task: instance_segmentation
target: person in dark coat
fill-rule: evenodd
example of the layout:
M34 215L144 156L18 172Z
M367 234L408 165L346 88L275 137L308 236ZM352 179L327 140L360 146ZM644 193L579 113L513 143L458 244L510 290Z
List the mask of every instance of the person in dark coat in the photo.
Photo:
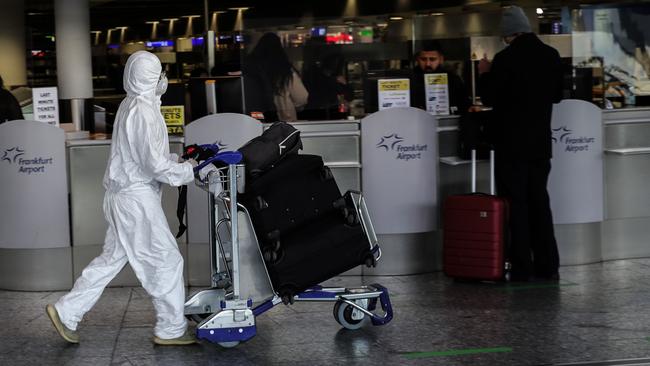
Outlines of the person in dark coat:
M562 68L559 54L555 49L543 43L532 31L528 19L521 8L514 6L504 9L502 21L502 34L508 47L496 54L491 64L485 59L479 63L481 101L486 105L493 107L496 166L495 174L498 194L510 200L510 227L511 239L509 255L512 266L511 279L517 281L542 280L558 280L559 255L554 233L552 216L547 188L547 182L551 167L550 160L552 156L551 123L553 104L560 102L562 94Z
M12 93L5 89L3 80L0 75L0 124L9 121L16 120L20 120L24 119L19 103Z
M443 68L444 56L440 43L434 40L430 40L423 43L419 51L416 53L411 90L411 106L426 110L424 75L431 73L445 73L448 77L448 83L450 103L450 107L454 114L465 114L468 110L470 103L469 97L465 85L460 77L454 73L448 71Z

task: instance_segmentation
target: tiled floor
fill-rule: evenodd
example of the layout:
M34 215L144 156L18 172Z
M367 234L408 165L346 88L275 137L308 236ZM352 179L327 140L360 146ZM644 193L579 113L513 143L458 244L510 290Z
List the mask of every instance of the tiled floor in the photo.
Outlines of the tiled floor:
M279 305L258 318L258 336L232 349L224 349L209 343L185 347L159 347L152 344L153 307L142 288L108 288L80 326L81 345L68 345L58 337L45 314L44 307L61 296L61 292L0 292L0 365L356 365L539 365L644 358L650 357L650 259L635 259L562 268L560 284L502 285L453 282L440 273L397 277L338 277L327 284L353 286L365 283L381 283L390 289L396 317L390 324L382 327L369 326L357 331L342 330L332 317L332 305L324 303L298 303L292 306ZM648 365L650 360L626 361L633 365ZM622 365L620 361L593 365Z

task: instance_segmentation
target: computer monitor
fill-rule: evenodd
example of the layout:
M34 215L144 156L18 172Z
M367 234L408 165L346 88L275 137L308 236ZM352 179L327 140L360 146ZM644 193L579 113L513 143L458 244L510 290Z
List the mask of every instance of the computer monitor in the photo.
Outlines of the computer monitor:
M241 76L220 76L218 77L206 77L190 78L189 85L191 116L193 121L208 114L205 85L207 80L213 80L215 84L215 90L217 109L217 113L245 113L245 100L243 94L243 81Z

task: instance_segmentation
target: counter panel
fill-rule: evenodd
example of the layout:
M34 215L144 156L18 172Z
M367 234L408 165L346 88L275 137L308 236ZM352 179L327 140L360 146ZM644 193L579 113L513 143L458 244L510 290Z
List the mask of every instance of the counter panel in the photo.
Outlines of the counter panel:
M645 147L650 146L650 117L649 115L646 123L614 124L605 124L605 149L615 149L635 147Z
M73 284L71 246L61 248L19 249L6 249L0 248L0 289L24 291L50 291L67 290L71 288Z
M650 236L650 217L640 217L636 218L630 218L614 220L606 220L603 224L603 233L602 240L603 244L602 255L602 260L612 260L634 258L646 258L650 256L650 246L648 243Z
M616 219L642 217L650 217L650 154L626 155L620 155L606 154L605 158L606 176L606 218L611 220Z
M647 242L650 235L650 190L648 189L650 180L650 108L630 108L624 109L603 111L603 121L605 128L605 210L606 218L602 227L602 260L610 260L650 256L650 247Z

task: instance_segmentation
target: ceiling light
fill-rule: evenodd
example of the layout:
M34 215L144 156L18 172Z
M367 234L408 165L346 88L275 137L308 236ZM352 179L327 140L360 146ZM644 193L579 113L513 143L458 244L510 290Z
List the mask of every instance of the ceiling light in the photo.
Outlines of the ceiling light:
M536 12L538 15L542 15L544 12L545 11L541 8L536 8Z
M251 9L250 8L250 7L232 7L227 9L231 10L244 11Z
M182 18L197 18L202 16L200 15L185 15L187 16L182 16Z
M428 15L433 16L440 16L444 15L444 13L440 12L433 12Z
M302 30L306 28L303 26L296 26L295 29L300 30Z
M178 18L165 18L161 20L165 21L175 21L180 19Z
M389 19L389 20L394 21L400 21L404 19L402 16L391 16Z
M157 21L147 21L144 23L149 24L158 24L161 22Z

